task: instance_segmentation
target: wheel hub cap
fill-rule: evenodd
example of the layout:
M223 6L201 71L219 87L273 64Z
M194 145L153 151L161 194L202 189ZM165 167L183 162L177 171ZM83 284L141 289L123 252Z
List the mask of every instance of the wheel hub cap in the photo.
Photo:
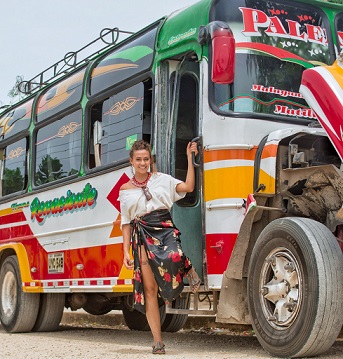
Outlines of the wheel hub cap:
M285 329L292 325L298 314L301 303L301 294L302 278L300 268L298 262L292 253L287 248L276 248L268 255L262 268L260 279L260 296L263 312L270 325L279 330Z
M17 299L17 293L16 280L14 274L11 272L7 272L4 278L2 290L2 305L4 313L7 317L8 317L12 316L15 310Z

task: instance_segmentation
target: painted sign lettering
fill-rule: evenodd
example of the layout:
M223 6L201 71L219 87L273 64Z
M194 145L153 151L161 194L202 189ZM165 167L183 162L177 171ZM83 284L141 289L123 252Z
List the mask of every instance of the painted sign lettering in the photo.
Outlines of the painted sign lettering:
M302 24L299 22L291 20L286 20L288 28L285 28L278 16L269 16L264 12L260 10L244 7L240 7L243 17L243 22L244 28L242 32L245 36L261 36L260 30L262 30L265 34L269 36L287 38L301 41L314 43L328 46L326 30L322 27L306 23L304 25L307 31L301 32ZM299 20L303 19L300 15ZM287 15L287 13L283 13L283 15Z
M317 119L317 117L314 111L310 108L306 108L302 109L303 108L294 109L287 106L280 105L276 105L275 108L274 113L280 115L290 116L294 117L307 118Z
M36 219L39 224L43 224L46 218L53 216L61 215L64 213L73 212L79 210L85 209L89 207L91 208L95 206L98 193L98 191L94 188L88 183L87 183L83 191L78 193L74 193L69 190L67 191L66 196L62 196L59 198L55 198L52 200L40 201L38 197L34 198L30 206L31 214L31 220L33 221Z
M272 86L266 87L262 85L258 85L254 84L252 86L252 91L268 93L279 95L283 97L288 97L303 98L303 96L298 92L290 91L286 90L278 89Z

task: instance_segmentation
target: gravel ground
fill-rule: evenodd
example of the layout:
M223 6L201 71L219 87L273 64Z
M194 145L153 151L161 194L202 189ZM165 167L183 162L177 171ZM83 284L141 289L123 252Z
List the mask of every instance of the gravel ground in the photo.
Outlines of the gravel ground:
M125 325L119 323L111 326L87 319L73 320L64 318L63 323L57 332L42 333L8 334L0 326L1 358L29 359L82 358L90 359L95 358L118 358L123 359L130 358L152 358L151 349L152 341L150 332L129 331ZM263 359L272 358L262 348L253 334L252 329L235 331L225 328L198 327L185 329L177 333L164 333L164 337L167 353L163 358L186 358L195 359L214 358L218 359L231 358L259 358ZM343 355L343 340L338 339L328 353L318 358L323 359L341 359Z
M29 359L46 358L145 358L156 357L151 354L151 336L149 332L132 332L124 328L111 329L101 328L79 328L68 326L62 326L58 332L50 333L8 334L0 330L1 352L1 358L25 358ZM164 358L270 358L259 345L255 337L245 337L215 333L215 334L196 332L181 332L177 333L169 333L164 335L167 353Z

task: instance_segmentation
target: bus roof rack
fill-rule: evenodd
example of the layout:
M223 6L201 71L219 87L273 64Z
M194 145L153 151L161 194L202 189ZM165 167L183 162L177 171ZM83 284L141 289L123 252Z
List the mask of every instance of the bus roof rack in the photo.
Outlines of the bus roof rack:
M67 52L63 58L28 81L21 81L17 86L19 92L25 95L30 95L35 91L40 89L51 81L61 77L79 66L87 63L96 55L117 43L119 38L119 33L131 35L135 33L132 32L120 30L116 27L112 28L105 28L100 31L100 36L75 52ZM98 47L102 42L106 45L94 51L93 48ZM82 52L86 54L80 59L80 52Z

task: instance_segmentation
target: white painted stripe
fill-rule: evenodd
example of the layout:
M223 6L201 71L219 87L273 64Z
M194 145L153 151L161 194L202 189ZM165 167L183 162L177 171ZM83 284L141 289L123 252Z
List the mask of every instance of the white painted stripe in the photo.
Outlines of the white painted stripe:
M54 283L63 282L65 282L68 286L71 281L72 285L78 285L78 282L86 282L95 281L99 282L110 281L111 285L112 283L116 284L118 280L123 280L117 277L105 277L103 278L83 278L75 279L77 278L69 279L65 279L67 278L62 279L46 280L42 280L41 282L43 285L47 283Z
M266 142L265 148L269 146L270 145L277 145L278 147L280 140L281 139L274 140L276 139L271 139L269 140L268 138L267 144Z
M75 286L77 287L72 286L68 287L70 288L70 292L112 292L113 290L113 286L109 285L110 286Z
M335 95L342 105L343 107L343 100L342 102L343 96L343 90L337 81L335 77L327 68L320 66L313 69L311 69L311 71L315 71L321 75L327 83L331 90Z
M254 165L254 161L250 160L223 160L221 161L215 161L209 162L204 164L204 169L205 171L209 170L213 170L226 168L245 167L249 166L253 167ZM272 177L274 177L276 161L276 157L267 157L269 158L265 158L261 159L261 167L265 172L269 174L270 172L270 168L273 168Z
M228 168L252 166L254 165L254 161L252 160L239 160L233 159L235 160L225 160L213 161L205 163L204 164L204 170L211 170L215 169Z
M260 168L270 176L273 178L275 178L276 164L276 157L271 157L267 158L261 159Z
M114 286L121 285L132 285L133 283L132 279L128 279L108 278L104 278L102 279L84 279L62 280L47 280L41 281L42 285L43 292L47 293L58 292L112 292ZM31 282L30 285L35 286L38 284L34 282ZM110 281L110 284L104 284L105 281ZM96 280L96 284L90 284L91 282ZM118 284L118 281L124 281L124 283ZM68 284L71 283L71 285Z
M238 233L242 222L244 218L245 208L241 208L239 209L226 209L214 210L206 211L206 234L217 234ZM243 204L243 198L224 198L206 202L205 204L206 208L209 204L217 205L226 204L239 204L239 203Z
M79 286L73 287L75 286L65 287L44 287L43 290L44 293L69 293L82 292L86 292L90 293L99 292L108 293L113 292L113 287L112 285L108 285L106 286Z
M29 223L26 221L22 221L24 222L19 222L11 223L0 225L0 230L3 229L11 228L21 226L26 225Z
M338 136L327 117L326 116L321 107L316 100L314 95L313 94L306 86L302 85L300 87L300 92L306 100L308 104L317 114L320 118L335 136L340 140L339 136Z
M46 232L39 234L34 235L38 238L43 238L49 236L56 235L67 234L75 232L80 232L85 230L86 229L88 230L101 228L104 227L113 227L113 221L111 222L103 223L91 225L87 225L87 227L81 226L83 227L78 227L63 229L58 231Z
M223 275L215 275L212 274L208 275L208 285L209 289L221 289Z
M68 293L72 292L69 290L65 290L69 288L59 287L58 288L50 287L48 288L43 288L43 293Z

